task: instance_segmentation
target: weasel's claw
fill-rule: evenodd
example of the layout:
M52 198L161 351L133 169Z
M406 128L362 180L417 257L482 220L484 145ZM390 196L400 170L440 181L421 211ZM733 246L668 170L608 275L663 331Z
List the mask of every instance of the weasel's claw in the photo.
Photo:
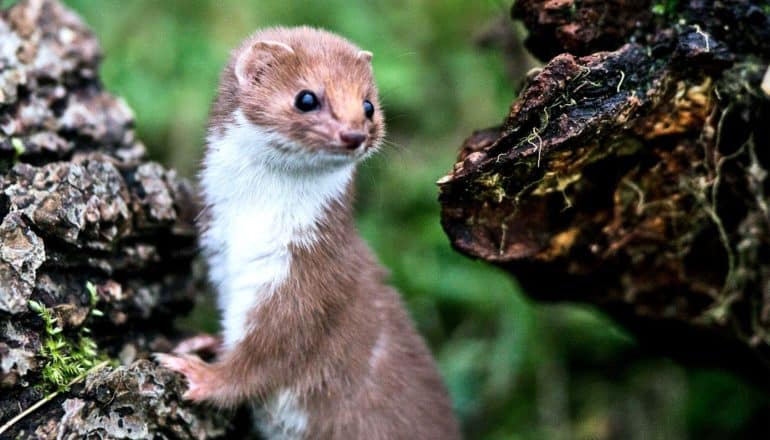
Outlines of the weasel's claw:
M207 365L198 357L191 355L174 355L162 353L154 353L153 358L163 367L183 375L187 381L188 385L187 389L183 396L184 400L199 401L205 400L209 393L210 386L206 380L208 369Z
M180 356L164 353L153 353L152 356L155 361L162 367L179 373L184 374L183 368L184 370L183 360Z

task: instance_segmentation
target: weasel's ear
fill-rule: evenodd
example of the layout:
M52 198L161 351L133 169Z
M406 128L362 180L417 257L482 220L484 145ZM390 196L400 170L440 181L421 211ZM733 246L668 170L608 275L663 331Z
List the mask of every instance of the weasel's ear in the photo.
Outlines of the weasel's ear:
M294 54L293 49L288 45L284 43L275 41L257 41L241 53L236 61L235 68L235 75L240 85L244 85L250 82L269 61L285 54Z
M358 53L357 57L367 62L371 62L371 61L373 57L373 53L369 51L363 50L362 50Z

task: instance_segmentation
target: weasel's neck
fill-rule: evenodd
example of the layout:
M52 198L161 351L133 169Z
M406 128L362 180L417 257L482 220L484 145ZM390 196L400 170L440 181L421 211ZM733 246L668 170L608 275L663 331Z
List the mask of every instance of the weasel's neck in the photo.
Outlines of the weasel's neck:
M246 316L287 279L292 262L291 247L310 248L325 242L320 236L321 230L333 223L341 227L352 221L347 193L351 185L355 163L337 164L324 168L280 166L285 157L275 148L274 143L284 141L274 134L268 133L249 123L239 114L235 114L235 121L218 135L210 138L201 179L209 212L209 223L203 235L202 244L209 258L211 278L219 293L219 305L222 310L225 345L232 348L250 328ZM331 209L335 209L334 215L329 215Z

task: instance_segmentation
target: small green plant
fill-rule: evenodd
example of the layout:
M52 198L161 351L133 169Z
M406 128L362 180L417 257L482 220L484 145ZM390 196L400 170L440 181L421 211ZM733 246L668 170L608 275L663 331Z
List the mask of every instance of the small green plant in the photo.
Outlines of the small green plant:
M91 330L83 325L74 337L68 337L64 335L63 330L49 309L39 302L30 299L28 303L31 310L37 313L38 317L43 321L45 334L39 353L44 363L41 374L44 381L38 386L44 391L66 391L73 380L96 366L101 359L96 342L87 335ZM98 302L98 297L95 286L90 282L85 285L90 297L91 314L95 316L103 316L102 312L94 307Z
M86 284L86 289L89 294L90 303L91 309L91 314L95 316L99 317L103 316L103 312L96 308L99 299L95 285L91 282L89 280Z
M15 137L11 137L11 144L14 150L14 154L13 159L15 163L19 162L20 158L26 151L26 149L23 143L20 138Z

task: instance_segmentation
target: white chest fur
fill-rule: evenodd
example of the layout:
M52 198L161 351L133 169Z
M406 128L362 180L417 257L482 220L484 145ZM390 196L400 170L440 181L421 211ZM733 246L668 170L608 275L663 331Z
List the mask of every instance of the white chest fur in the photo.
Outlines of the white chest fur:
M257 323L249 322L248 315L288 277L291 260L289 244L310 246L315 240L315 228L329 202L342 196L352 176L355 163L349 159L308 153L279 135L268 132L249 122L237 111L234 123L227 127L222 136L211 136L201 178L207 205L210 210L210 223L202 238L202 245L209 259L210 277L218 292L218 303L222 313L222 323L225 348L232 348ZM275 144L283 145L282 151L274 148Z
M252 409L256 424L260 429L264 437L273 440L298 440L304 438L308 423L308 415L299 407L297 397L287 389L279 391L262 405L256 406Z

